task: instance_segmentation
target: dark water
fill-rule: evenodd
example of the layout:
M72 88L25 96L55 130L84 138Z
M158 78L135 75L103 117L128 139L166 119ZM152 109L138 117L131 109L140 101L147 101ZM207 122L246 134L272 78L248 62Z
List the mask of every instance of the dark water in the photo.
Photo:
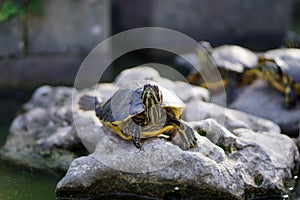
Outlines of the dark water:
M55 189L56 185L59 180L59 178L42 173L34 170L26 169L23 167L19 167L13 166L7 163L0 160L0 200L55 200ZM0 148L4 144L8 130L9 122L3 122L3 120L0 124Z
M26 169L13 167L6 164L0 161L0 199L3 200L51 200L55 199L55 188L58 181L59 181L57 177L53 177L37 172Z

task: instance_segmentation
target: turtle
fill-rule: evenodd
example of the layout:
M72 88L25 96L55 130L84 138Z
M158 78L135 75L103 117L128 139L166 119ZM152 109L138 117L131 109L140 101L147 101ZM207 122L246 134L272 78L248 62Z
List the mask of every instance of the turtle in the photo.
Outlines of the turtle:
M200 45L197 49L197 56L198 56L201 69L200 70L190 74L187 79L190 83L195 84L199 84L204 87L215 88L219 88L221 83L226 89L228 94L227 96L229 101L232 100L231 96L234 88L244 85L250 84L254 80L256 79L256 74L253 70L257 65L257 55L250 50L240 46L236 45L222 45L213 49L208 41L200 41L199 44ZM214 67L218 69L222 77L222 81L212 82L207 83L201 78L201 74L199 72L203 71L207 68L211 68Z
M281 49L275 49L267 51L258 56L258 67L257 73L260 78L265 80L271 84L274 88L281 92L285 94L285 100L282 105L287 109L292 109L296 104L296 100L300 95L300 49L292 48L283 48Z
M136 148L141 149L145 139L151 137L157 137L161 136L170 140L173 139L177 132L179 132L181 138L184 142L184 148L187 149L197 146L197 139L195 136L193 128L189 126L186 122L181 119L182 112L186 105L170 90L154 82L148 82L144 83L139 81L140 82L133 82L125 86L118 89L106 102L102 103L95 97L87 95L83 95L79 100L79 109L86 111L95 109L94 110L99 120L111 131L115 133L125 140L131 140Z
M289 30L288 32L287 30L283 38L283 42L282 42L284 47L289 48L300 48L300 37L296 32Z

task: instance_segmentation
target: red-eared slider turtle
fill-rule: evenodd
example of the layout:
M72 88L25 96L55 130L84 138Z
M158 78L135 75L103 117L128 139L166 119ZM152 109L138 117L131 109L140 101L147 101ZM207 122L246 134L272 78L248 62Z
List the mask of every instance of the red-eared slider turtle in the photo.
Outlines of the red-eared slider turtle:
M300 36L298 35L293 31L287 31L284 36L283 41L283 46L287 48L300 48Z
M259 64L258 69L258 76L267 81L275 88L281 92L285 94L285 99L284 106L288 109L293 108L296 104L296 97L300 95L300 49L295 49L292 48L288 49L277 49L268 51L263 54L259 56L258 61Z
M196 144L196 138L194 134L194 130L185 122L180 118L185 105L174 93L166 88L155 83L148 83L134 82L117 90L111 98L102 104L94 97L85 95L80 98L79 103L79 107L83 110L90 110L94 108L97 116L105 126L125 140L132 140L135 146L140 149L142 148L142 140L151 137L163 136L172 139L178 131L184 143L184 148L193 148Z
M188 80L193 84L200 84L202 86L206 87L206 84L210 84L209 88L219 88L220 84L224 84L230 96L230 90L238 86L242 85L249 84L255 79L255 75L252 71L257 65L257 55L253 52L247 49L240 46L234 45L224 45L217 47L213 49L209 43L205 41L201 41L199 49L198 47L197 52L201 68L211 67L213 65L218 68L222 77L223 81L222 83L205 83L198 72L192 74L188 76Z

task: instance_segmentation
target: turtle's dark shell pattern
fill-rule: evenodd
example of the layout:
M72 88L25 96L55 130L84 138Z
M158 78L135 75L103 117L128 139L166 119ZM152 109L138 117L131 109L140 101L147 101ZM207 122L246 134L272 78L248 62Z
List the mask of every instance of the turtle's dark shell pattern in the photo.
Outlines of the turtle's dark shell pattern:
M82 110L89 110L93 107L97 116L105 126L107 126L110 130L126 140L132 139L132 140L136 147L141 148L140 138L155 137L162 134L167 135L167 137L173 138L175 133L178 131L187 148L194 147L196 144L196 140L193 129L180 118L185 105L172 91L156 83L149 83L145 81L140 81L136 82L133 82L117 90L112 97L102 104L94 98L86 95L80 98L79 105ZM90 102L95 106L89 106Z

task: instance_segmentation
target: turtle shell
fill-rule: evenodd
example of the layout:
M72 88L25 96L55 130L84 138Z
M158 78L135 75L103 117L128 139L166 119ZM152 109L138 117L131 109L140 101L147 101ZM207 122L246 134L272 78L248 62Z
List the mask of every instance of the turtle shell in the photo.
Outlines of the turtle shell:
M234 71L239 73L243 73L245 70L250 69L256 66L257 64L257 55L253 52L248 49L235 45L223 45L213 49L212 56L216 63L219 68L224 68L225 70Z
M144 85L149 83L149 81L139 81L135 82L132 82L120 88L115 92L111 98L104 103L99 114L100 119L104 122L113 122L118 123L127 120L133 116L139 114L145 110L145 106L141 100L141 96L143 91ZM162 93L163 98L162 107L168 107L172 109L178 118L181 113L184 108L185 104L179 99L175 93L163 86L157 83L152 83L157 85Z
M286 49L277 49L266 51L263 55L268 58L272 58L275 59L278 64L281 68L284 73L288 76L292 78L296 83L300 83L300 49L297 49L290 48Z

